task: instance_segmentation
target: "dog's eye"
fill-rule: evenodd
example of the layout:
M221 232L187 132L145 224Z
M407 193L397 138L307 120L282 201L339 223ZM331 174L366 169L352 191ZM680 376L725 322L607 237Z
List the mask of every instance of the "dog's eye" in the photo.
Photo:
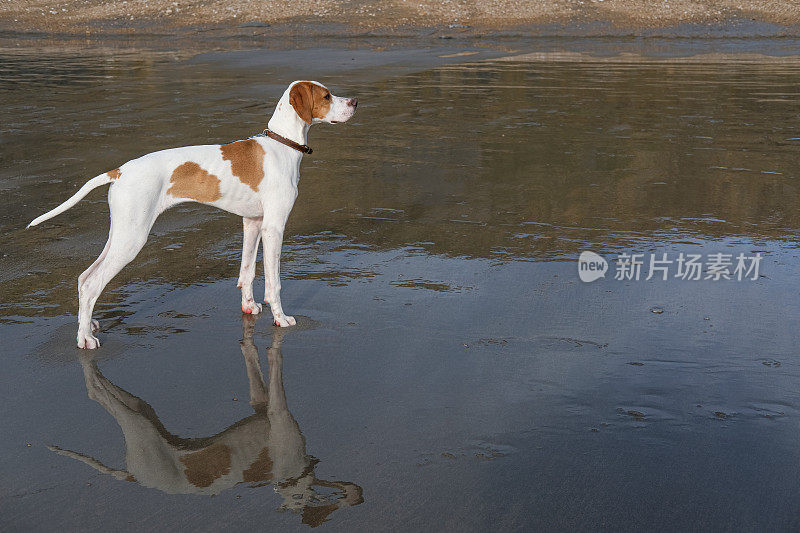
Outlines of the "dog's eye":
M330 93L329 93L325 95L324 99L326 100L330 100L331 98L331 97Z

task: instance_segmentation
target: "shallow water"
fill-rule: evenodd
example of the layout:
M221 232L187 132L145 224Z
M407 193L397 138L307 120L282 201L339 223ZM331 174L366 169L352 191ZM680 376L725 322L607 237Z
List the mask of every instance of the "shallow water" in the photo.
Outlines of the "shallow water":
M106 195L98 190L73 209L33 230L23 230L29 220L64 200L88 178L156 148L234 140L260 131L285 84L295 77L301 52L277 57L258 51L183 59L172 54L6 54L0 58L0 250L0 329L5 347L0 414L7 438L0 440L0 515L8 529L216 529L221 526L296 529L321 524L335 530L638 529L796 529L799 492L797 317L797 241L800 218L797 177L799 63L494 62L391 68L356 51L333 54L321 79L339 95L359 97L359 113L345 126L314 126L308 139L315 153L302 161L300 195L287 227L283 266L283 300L300 325L276 335L267 318L240 318L237 282L241 224L235 217L200 206L182 206L161 216L143 253L110 284L97 307L103 347L89 356L74 348L75 278L101 251L107 231ZM588 285L578 280L576 256L588 248L611 259L620 253L763 254L757 281L615 280L612 275Z

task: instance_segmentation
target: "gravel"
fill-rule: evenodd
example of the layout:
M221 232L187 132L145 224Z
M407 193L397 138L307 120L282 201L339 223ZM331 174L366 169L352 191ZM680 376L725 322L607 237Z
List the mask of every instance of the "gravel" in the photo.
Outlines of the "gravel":
M604 22L615 28L644 29L675 26L686 23L711 25L735 21L753 21L789 26L800 25L800 0L701 0L467 0L392 0L385 2L369 2L354 0L316 0L312 2L249 0L235 2L215 0L184 2L169 0L133 0L115 1L93 0L0 0L0 28L28 31L95 33L113 31L133 32L144 27L166 28L212 26L235 27L254 22L273 25L288 23L333 23L343 32L367 32L382 28L421 27L471 28L478 31L511 29L526 25Z

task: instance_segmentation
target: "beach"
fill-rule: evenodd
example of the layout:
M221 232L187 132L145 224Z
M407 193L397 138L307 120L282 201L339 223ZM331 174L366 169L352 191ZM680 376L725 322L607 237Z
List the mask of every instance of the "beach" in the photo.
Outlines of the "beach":
M800 455L795 429L800 417L800 362L796 354L798 243L800 239L796 113L800 72L794 3L742 2L606 2L458 3L241 3L235 12L218 3L0 3L0 335L3 342L0 522L5 530L117 531L250 529L355 531L796 530ZM245 139L262 131L289 81L316 78L339 96L359 98L358 111L348 123L311 126L296 202L286 227L281 265L283 306L298 325L276 329L269 315L242 315L237 281L242 249L242 219L204 205L184 203L159 216L143 250L105 289L95 309L102 345L96 352L76 349L77 278L101 251L108 235L107 192L97 189L70 210L32 229L25 225L69 197L90 178L156 149ZM589 250L607 264L602 277L584 281L578 257ZM702 262L696 277L684 268L690 255ZM254 285L258 298L265 292L261 265ZM635 254L640 271L623 266Z
M9 0L0 4L0 28L11 31L98 35L156 32L186 28L190 29L265 27L269 25L308 29L336 28L338 34L353 35L387 32L405 34L431 28L457 28L479 33L502 31L520 31L533 34L565 27L579 28L592 33L624 33L633 34L688 25L713 30L721 25L766 30L773 26L791 27L800 24L800 2L767 0L673 0L669 1L629 0L574 0L542 1L492 0L488 2L453 0L393 0L388 2L372 3L359 0L321 0L311 3L300 3L283 0L271 2L251 0L234 3L218 1L182 2L170 0L130 0L119 2L100 0L55 1L51 0L17 1Z

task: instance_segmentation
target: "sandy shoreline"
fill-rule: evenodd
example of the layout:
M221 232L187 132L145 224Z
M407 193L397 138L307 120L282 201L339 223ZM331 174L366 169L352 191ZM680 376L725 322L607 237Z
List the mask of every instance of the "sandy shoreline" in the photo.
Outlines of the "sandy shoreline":
M312 3L298 3L282 0L271 2L246 0L233 4L217 0L208 0L191 3L173 0L128 0L117 2L98 0L35 0L23 2L15 0L0 3L0 30L23 33L38 32L61 34L134 34L180 30L201 31L211 28L242 31L268 28L270 32L307 34L330 33L357 35L381 33L412 34L431 28L442 28L467 33L503 32L516 31L529 35L552 34L564 29L572 33L596 35L646 35L658 32L693 35L731 30L740 36L757 35L797 35L800 22L800 1L740 0L570 0L518 2L510 0L470 1L393 0L380 3L369 3L357 0L322 0Z

